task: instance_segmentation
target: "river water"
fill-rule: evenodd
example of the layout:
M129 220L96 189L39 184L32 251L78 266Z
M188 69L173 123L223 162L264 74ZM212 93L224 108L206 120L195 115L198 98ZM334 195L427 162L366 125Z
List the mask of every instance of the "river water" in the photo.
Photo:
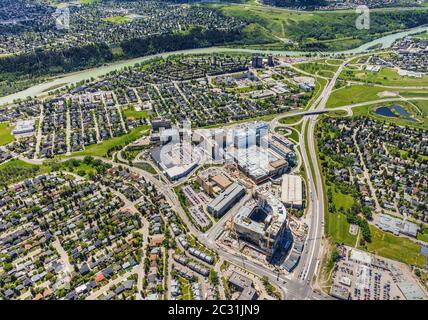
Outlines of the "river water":
M112 71L121 69L128 66L132 66L137 63L142 62L155 57L164 57L175 54L184 53L203 53L226 52L237 52L262 53L269 53L281 55L296 56L308 54L310 52L290 51L258 50L237 48L209 47L211 48L191 49L187 50L164 53L126 60L116 62L106 65L63 75L49 81L38 84L19 92L6 96L0 97L0 105L10 104L17 99L24 99L28 97L36 97L44 94L48 91L59 87L102 76ZM396 40L412 34L428 31L428 26L419 27L388 35L367 43L357 48L349 50L337 52L323 52L322 54L338 55L341 54L356 54L363 53L375 46L381 45L383 49L389 48Z

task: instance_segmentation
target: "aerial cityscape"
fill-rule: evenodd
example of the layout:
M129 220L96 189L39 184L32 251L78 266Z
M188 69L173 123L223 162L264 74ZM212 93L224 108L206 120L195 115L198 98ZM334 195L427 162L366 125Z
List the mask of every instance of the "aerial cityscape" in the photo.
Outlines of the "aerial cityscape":
M239 301L286 300L428 300L428 0L72 0L0 0L0 300L177 300Z

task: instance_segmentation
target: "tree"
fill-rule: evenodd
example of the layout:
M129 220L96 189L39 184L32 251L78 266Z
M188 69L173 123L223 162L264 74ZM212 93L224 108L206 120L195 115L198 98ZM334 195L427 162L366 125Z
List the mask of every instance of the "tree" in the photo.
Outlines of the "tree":
M218 283L218 276L214 269L211 268L210 270L209 279L210 283L214 285L217 285Z

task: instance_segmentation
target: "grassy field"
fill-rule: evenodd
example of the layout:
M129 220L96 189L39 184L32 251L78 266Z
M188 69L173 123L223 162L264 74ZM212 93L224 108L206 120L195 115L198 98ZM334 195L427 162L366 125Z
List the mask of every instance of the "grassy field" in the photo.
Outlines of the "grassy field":
M333 91L329 98L327 104L327 108L332 107L337 107L342 106L368 101L381 99L378 94L382 92L387 91L387 89L379 87L370 86L362 85L352 85Z
M311 62L295 64L294 66L306 72L316 75L324 76L325 77L332 78L339 67L339 65L335 64L328 64L327 65L326 60L319 60ZM334 63L337 60L333 60Z
M419 100L421 101L412 101L413 104L417 106L417 107L423 114L423 115L425 118L428 117L428 101L424 100Z
M134 107L135 106L130 105L126 107L125 106L123 113L126 118L132 118L136 120L142 119L143 118L147 118L149 117L149 113L148 112L143 110L141 111L136 111Z
M181 300L191 300L193 299L191 286L191 282L188 280L182 277L178 277L181 287Z
M291 130L291 134L288 137L295 141L297 143L299 143L299 133L297 129L296 131L293 127Z
M330 118L344 117L348 115L348 112L344 110L334 110L322 115L323 116L332 117Z
M395 260L411 265L416 265L421 267L425 267L426 257L420 254L420 246L411 240L406 238L395 236L389 233L383 232L370 224L370 228L372 235L372 242L367 244L367 250L372 253L378 255Z
M73 156L94 156L105 157L108 151L114 147L128 144L136 140L142 136L148 133L149 126L141 126L134 129L127 134L107 140L102 142L103 143L91 145L85 148L85 150L74 153Z
M337 191L334 187L330 187L328 188L332 191L333 197L333 203L335 204L336 208L340 210L342 207L345 211L351 208L355 201L351 195L341 193L338 189Z
M0 165L0 186L4 186L24 180L30 178L34 177L41 174L50 172L50 167L48 166L36 165L30 164L20 160L14 159Z
M74 166L67 162L72 160L67 160L69 161L62 162L59 164L59 168L57 170L56 168L53 170L60 171L66 171L71 172L83 177L88 178L92 175L90 174L96 175L97 171L94 166L93 166L82 161L79 161L77 166Z
M419 232L417 238L417 239L428 243L428 229L427 227L423 227L422 232Z
M156 174L157 172L154 168L153 166L148 163L138 163L134 164L134 166L148 172L152 174Z
M93 4L98 2L101 0L79 0L79 3L84 4Z
M369 31L355 29L355 11L350 10L346 11L312 12L306 11L302 12L260 5L253 2L244 1L244 3L205 3L200 5L218 9L225 15L240 18L253 25L249 28L257 31L253 32L244 28L243 32L245 41L241 41L241 45L257 45L259 49L261 44L271 47L274 42L276 47L282 44L285 49L308 51L338 51L358 47L364 43L379 37L387 33L405 29L409 27L410 15L417 15L421 25L424 21L421 17L423 13L421 8L417 13L403 10L400 14L392 12L389 16L380 11L373 12L372 17L373 22Z
M293 124L300 121L303 117L302 115L295 115L297 116L293 116L280 119L279 122L282 124Z
M357 238L356 236L350 234L349 231L350 225L347 220L345 214L339 213L328 213L325 215L326 225L326 232L333 242L338 243L343 243L350 246L355 246Z
M398 125L405 125L410 127L426 129L428 128L428 106L425 102L421 103L412 101L413 104L420 105L420 108L424 114L420 115L419 111L411 104L408 102L396 101L398 102L393 102L364 106L353 108L353 114L356 116L362 116L360 115L368 116L377 120L381 121L385 121L390 123L394 123ZM390 106L393 105L399 105L402 107L415 118L421 122L416 122L397 117L387 117L376 114L375 111L378 107L383 106Z
M383 99L394 98L394 96L402 95L404 97L428 97L428 93L424 91L418 90L401 90L391 89L370 85L351 85L339 89L332 92L327 103L327 108L330 108L348 105L369 101L373 101ZM394 93L394 95L388 95L388 91L390 93Z
M10 126L9 123L3 122L5 123L0 123L0 146L6 145L7 144L13 141L14 139L13 135L11 133L13 129L14 128Z
M244 18L253 21L257 21L258 24L275 36L282 38L287 38L286 29L287 24L299 21L306 21L311 19L314 15L314 14L307 12L296 12L285 10L280 8L276 8L254 5L228 4L220 4L217 3L213 4L209 4L208 6L219 9L226 15L235 17Z
M428 40L428 32L424 32L424 33L419 34L414 37L420 39L424 40Z
M329 212L327 203L328 201L326 197L325 202L326 206L325 207L326 212L325 219L325 231L326 233L334 243L343 243L350 246L355 246L357 240L357 236L350 234L349 230L351 225L348 223L346 215L340 212L334 212L336 213ZM328 188L324 182L324 191L331 190L332 194L332 200L337 210L338 209L342 209L346 210L351 208L354 203L353 196L344 194L337 190L332 186L328 186Z
M129 22L133 20L126 16L115 16L111 17L103 18L102 20L115 24L124 24Z
M359 81L367 83L384 85L391 86L428 86L428 75L421 78L416 78L404 76L400 76L396 71L390 68L382 68L379 72L375 73L362 70L344 70L342 74L340 75L340 79L346 80L350 80Z

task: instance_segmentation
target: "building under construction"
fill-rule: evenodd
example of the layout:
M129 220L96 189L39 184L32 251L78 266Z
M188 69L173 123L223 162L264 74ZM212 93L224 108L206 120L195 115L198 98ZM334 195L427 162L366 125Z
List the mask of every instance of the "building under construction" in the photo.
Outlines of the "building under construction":
M248 203L240 209L233 219L232 228L238 238L248 243L255 249L265 254L268 261L270 260L283 241L286 234L287 224L287 213L286 209L279 199L269 192L263 193L255 191L255 200Z

